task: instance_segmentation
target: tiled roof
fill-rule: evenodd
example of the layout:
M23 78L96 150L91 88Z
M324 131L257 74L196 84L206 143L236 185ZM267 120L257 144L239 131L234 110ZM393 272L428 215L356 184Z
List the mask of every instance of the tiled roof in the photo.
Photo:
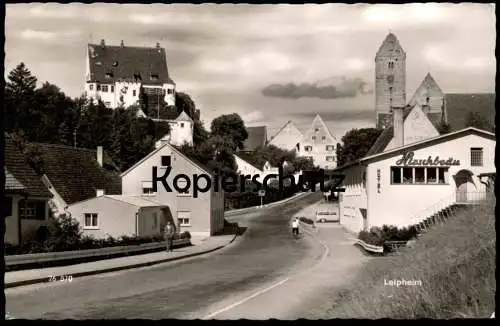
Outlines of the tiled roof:
M266 145L267 137L267 130L265 126L257 126L255 127L247 127L246 129L248 134L248 138L246 139L244 143L244 147L243 151L254 151L258 148L260 147L264 147Z
M88 44L88 53L90 72L90 81L104 83L108 81L136 81L135 77L140 75L141 83L147 85L161 85L164 83L173 83L168 72L165 49L160 47L141 47L119 46L113 46L97 44ZM152 75L157 75L157 79L152 79ZM108 74L113 74L108 77L105 76Z
M106 194L121 194L121 180L118 170L105 151L103 154L103 167L100 167L97 161L97 150L77 148L62 145L46 144L35 144L41 151L44 171L50 182L57 192L64 200L68 204L70 204L88 199L96 196L97 189L103 189Z
M35 171L31 168L18 147L14 143L10 137L6 134L4 153L5 160L4 165L6 170L6 190L10 192L15 191L17 192L22 190L25 193L30 196L37 196L51 198L52 195L43 183L40 176L37 175ZM19 189L20 185L24 187L24 189Z
M445 105L448 122L452 130L454 131L462 129L466 127L468 113L471 111L480 115L490 123L491 127L486 130L488 131L492 131L495 124L495 99L496 95L492 93L463 94L457 93L455 94L445 94Z

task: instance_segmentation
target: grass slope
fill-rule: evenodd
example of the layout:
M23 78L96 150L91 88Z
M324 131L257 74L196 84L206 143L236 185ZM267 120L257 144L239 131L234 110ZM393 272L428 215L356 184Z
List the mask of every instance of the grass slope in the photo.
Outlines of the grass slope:
M415 248L408 248L396 255L376 258L368 262L360 272L358 279L351 288L340 292L326 318L400 318L404 319L423 318L447 319L452 318L489 318L495 309L495 291L496 287L495 274L496 239L495 228L495 200L491 199L484 205L472 207L457 214L444 225L437 226L417 240ZM390 280L417 280L422 282L422 286L389 286L384 283Z

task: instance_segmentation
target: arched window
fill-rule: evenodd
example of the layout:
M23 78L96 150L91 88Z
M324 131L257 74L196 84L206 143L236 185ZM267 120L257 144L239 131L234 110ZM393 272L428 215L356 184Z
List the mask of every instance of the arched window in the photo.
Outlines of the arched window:
M394 67L394 62L390 61L388 64L388 68L391 69L395 68Z

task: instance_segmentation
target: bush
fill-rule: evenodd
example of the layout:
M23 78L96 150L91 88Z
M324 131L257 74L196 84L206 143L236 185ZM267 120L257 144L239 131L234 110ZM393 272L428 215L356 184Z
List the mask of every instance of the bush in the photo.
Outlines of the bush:
M383 246L386 241L407 241L413 239L417 236L417 231L414 226L399 228L393 225L384 225L381 227L373 227L368 231L360 231L358 237L361 240L370 245Z

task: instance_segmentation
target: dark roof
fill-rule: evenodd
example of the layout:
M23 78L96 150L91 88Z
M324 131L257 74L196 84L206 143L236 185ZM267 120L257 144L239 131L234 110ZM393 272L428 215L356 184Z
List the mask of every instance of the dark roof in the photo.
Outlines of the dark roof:
M247 127L246 129L248 134L248 138L245 140L244 145L243 151L254 151L258 148L260 147L264 147L266 145L267 137L267 130L265 126L258 126L254 127Z
M448 122L453 131L462 129L466 127L467 117L471 111L483 117L491 125L486 131L492 131L495 124L495 93L478 93L474 94L456 93L454 94L445 94L445 106Z
M165 49L160 47L141 47L98 45L94 44L88 44L88 53L90 73L89 77L91 82L99 82L104 83L108 81L135 81L135 76L140 76L142 83L148 85L161 85L164 83L173 83L168 72ZM151 79L151 74L159 76L155 80ZM113 74L110 78L105 76L109 73Z
M377 56L382 55L391 55L396 51L400 51L403 55L405 54L403 49L399 42L398 38L392 33L389 33L384 40L379 48L377 52Z
M43 166L44 172L57 192L64 200L68 204L70 204L95 197L97 189L103 189L106 194L121 194L121 179L117 168L105 151L103 154L103 167L100 167L97 161L97 150L77 148L61 145L35 143L35 146L39 148L42 156Z
M8 192L21 192L31 196L37 196L51 198L52 195L43 183L41 179L29 165L21 151L14 143L10 137L6 135L4 152L5 162L6 182L5 189Z
M370 149L365 156L369 156L377 154L383 152L387 146L393 138L394 134L393 132L392 121L390 126L384 129ZM411 107L407 106L404 111L403 120L404 122L413 108L414 107ZM392 118L392 113L391 116Z

